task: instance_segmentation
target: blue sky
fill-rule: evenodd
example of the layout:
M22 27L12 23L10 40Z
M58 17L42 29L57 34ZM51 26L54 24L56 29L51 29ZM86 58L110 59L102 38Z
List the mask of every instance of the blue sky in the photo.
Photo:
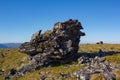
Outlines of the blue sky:
M0 43L17 42L24 42L29 41L32 35L32 34L41 29L42 29L43 33L45 31L53 28L54 23L61 21L65 21L69 19L78 19L82 24L84 28L82 31L86 33L86 36L82 37L81 39L81 43L94 43L101 40L107 43L120 43L120 0L0 0Z

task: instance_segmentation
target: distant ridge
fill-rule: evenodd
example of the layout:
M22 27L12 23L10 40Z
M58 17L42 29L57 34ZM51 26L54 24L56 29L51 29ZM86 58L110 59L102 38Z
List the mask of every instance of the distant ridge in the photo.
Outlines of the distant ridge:
M0 43L0 48L17 48L23 43Z

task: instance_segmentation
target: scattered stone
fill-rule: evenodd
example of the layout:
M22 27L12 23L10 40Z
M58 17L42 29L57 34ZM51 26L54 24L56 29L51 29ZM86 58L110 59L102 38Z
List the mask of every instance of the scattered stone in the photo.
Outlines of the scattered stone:
M60 73L59 74L62 80L65 80L68 76L68 74Z
M41 80L46 80L46 77L42 77L42 78L39 79Z
M5 71L1 69L0 70L0 75L3 75Z
M110 64L114 67L111 68L116 69L120 69L120 63L118 64Z
M105 59L106 58L98 57L92 58L88 58L82 57L81 59L81 57L77 60L80 61L79 64L87 64L87 67L79 71L75 72L77 74L75 74L77 78L84 80L89 80L91 75L94 74L99 73L104 76L105 80L116 80L115 74L111 71L114 69Z
M101 42L97 42L96 44L103 44L103 41L99 41Z
M6 56L2 53L0 53L0 58L4 58Z

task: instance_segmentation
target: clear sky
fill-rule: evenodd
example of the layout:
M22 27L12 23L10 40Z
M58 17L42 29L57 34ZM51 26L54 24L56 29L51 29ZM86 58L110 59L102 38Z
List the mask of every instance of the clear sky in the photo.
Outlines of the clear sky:
M32 34L41 29L42 29L43 32L49 29L52 29L54 23L64 21L70 19L78 19L82 24L84 28L82 31L86 33L86 36L82 37L81 39L81 43L94 43L98 41L103 41L107 43L120 43L120 0L0 0L0 43L17 42L24 42L29 41L32 35Z

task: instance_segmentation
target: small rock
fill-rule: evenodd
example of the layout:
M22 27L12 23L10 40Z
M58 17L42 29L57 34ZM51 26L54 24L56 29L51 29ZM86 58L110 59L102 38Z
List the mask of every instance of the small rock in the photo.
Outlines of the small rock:
M0 53L0 58L4 58L6 56L2 53Z

